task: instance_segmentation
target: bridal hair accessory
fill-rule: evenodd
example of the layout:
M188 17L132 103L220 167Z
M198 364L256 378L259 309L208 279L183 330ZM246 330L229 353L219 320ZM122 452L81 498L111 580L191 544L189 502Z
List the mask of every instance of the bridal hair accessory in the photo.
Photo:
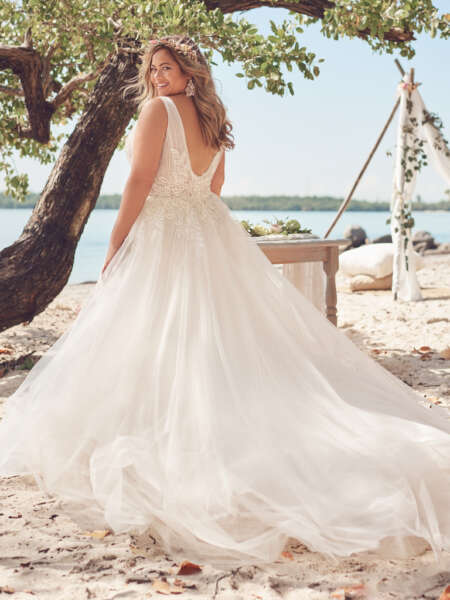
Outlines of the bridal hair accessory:
M189 79L189 80L185 88L185 92L186 96L193 96L195 93L195 87L194 83L192 79Z
M149 44L158 44L170 46L172 48L176 51L181 53L187 57L194 62L199 62L198 58L197 53L189 44L180 42L169 38L167 39L164 38L160 39L154 39L150 40Z

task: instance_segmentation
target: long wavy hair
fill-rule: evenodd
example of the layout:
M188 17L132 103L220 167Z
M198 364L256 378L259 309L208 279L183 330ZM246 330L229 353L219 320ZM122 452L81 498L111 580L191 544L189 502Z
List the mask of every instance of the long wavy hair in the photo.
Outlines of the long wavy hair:
M143 49L138 73L123 90L123 97L132 96L137 105L138 113L147 100L157 95L156 91L151 82L150 70L153 56L159 49L165 49L169 52L184 74L192 78L195 88L195 93L192 97L199 119L202 135L206 145L218 149L222 148L232 149L235 145L231 122L227 119L226 110L216 91L215 86L208 63L198 47L192 39L183 35L170 35L151 42ZM175 48L179 45L188 50L185 54Z

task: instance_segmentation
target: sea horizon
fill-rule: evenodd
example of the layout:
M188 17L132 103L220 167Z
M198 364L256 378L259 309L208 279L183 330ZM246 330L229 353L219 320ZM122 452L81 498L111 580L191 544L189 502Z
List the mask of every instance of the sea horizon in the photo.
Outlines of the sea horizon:
M103 208L92 211L81 237L75 255L73 268L68 283L73 284L97 280L105 258L111 232L118 210ZM323 237L338 211L334 210L322 211L268 210L230 210L231 217L238 221L247 220L252 224L267 225L264 220L286 219L288 218L297 219L302 227L310 228L315 235ZM365 230L369 240L391 232L386 220L390 215L390 211L345 211L329 236L330 239L342 238L346 227L350 225L359 225ZM415 225L412 231L425 230L432 234L437 243L450 242L450 212L443 210L437 211L413 211ZM28 219L32 212L31 208L23 208L19 211L15 208L0 208L0 249L10 245L19 237Z

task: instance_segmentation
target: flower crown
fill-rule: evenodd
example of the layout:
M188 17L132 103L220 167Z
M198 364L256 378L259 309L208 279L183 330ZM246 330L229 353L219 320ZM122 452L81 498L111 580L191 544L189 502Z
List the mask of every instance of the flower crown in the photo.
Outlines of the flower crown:
M176 51L181 53L187 57L194 62L199 62L198 56L196 51L189 44L180 42L172 39L153 39L148 43L155 44L168 45Z

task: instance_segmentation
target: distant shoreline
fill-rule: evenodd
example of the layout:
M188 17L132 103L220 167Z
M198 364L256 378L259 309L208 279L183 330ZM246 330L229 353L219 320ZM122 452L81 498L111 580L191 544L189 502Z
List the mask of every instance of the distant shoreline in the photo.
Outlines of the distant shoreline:
M222 201L227 205L230 210L241 211L315 211L320 212L337 211L341 205L343 198L324 196L221 196ZM390 202L374 202L363 200L352 200L347 208L347 212L390 212ZM29 209L34 207L40 195L31 192L24 203L20 203L0 193L0 208L7 208L18 209L25 208ZM450 212L450 200L441 200L436 202L428 203L420 201L411 203L413 211L430 212ZM94 210L103 209L119 209L121 198L120 194L113 195L103 195L99 196Z

